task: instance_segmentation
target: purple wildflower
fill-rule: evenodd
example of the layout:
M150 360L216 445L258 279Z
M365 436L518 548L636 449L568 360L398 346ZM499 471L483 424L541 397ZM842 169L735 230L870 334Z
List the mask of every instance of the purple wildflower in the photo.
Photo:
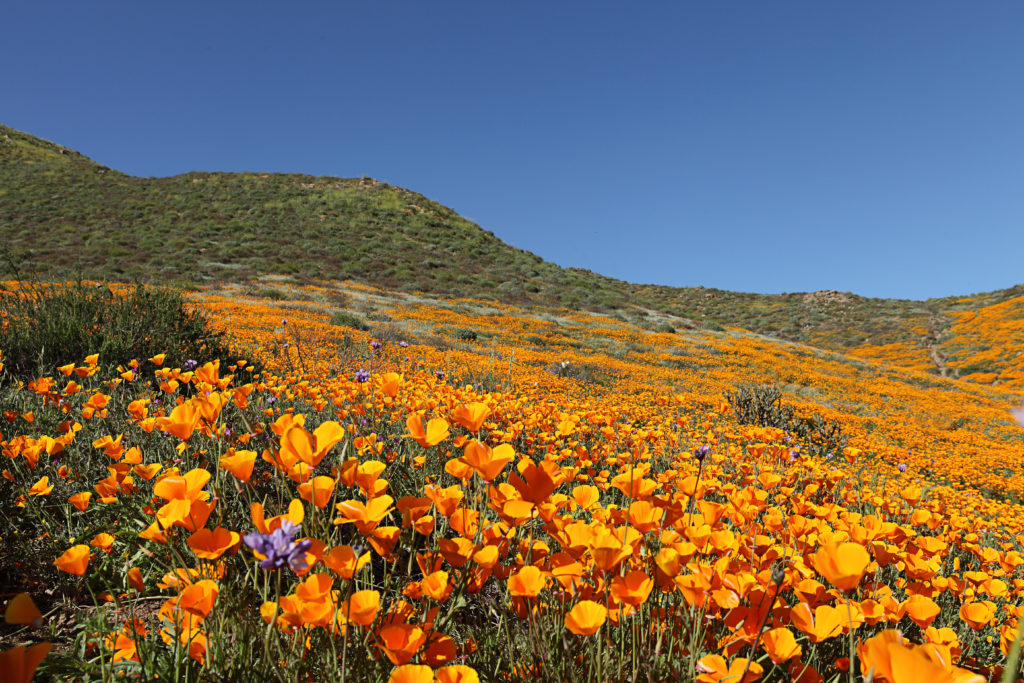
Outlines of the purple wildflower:
M907 465L904 463L899 463L898 468L899 472L904 473L907 469Z
M711 451L711 447L705 444L694 449L693 454L698 461L702 461Z
M371 347L374 351L378 350L382 347L382 343L378 341L375 340L371 342Z
M370 373L361 367L355 374L355 380L360 383L364 383L368 381L370 377Z
M444 380L446 374L442 371L438 370L435 374L438 380Z
M303 554L311 547L311 539L304 539L297 542L293 540L300 527L289 520L283 520L281 526L270 534L262 534L258 532L252 532L242 537L245 544L266 558L260 562L260 567L267 571L278 569L287 564L294 571L300 571L309 568Z
M403 341L400 342L399 345L401 348L406 348L409 346L408 342L407 342L403 340Z
M184 366L186 370L192 370L198 366L198 361L192 359L188 359L184 362Z

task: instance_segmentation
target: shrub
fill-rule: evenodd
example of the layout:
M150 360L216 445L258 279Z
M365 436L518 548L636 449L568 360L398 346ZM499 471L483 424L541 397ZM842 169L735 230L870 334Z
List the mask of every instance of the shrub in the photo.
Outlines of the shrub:
M70 362L79 362L89 354L99 354L99 362L106 367L129 364L133 360L142 361L160 353L167 353L166 364L179 366L189 359L221 360L225 365L234 360L227 336L210 328L205 317L190 305L181 290L135 286L116 292L106 285L92 285L80 282L66 285L23 283L13 290L0 290L0 310L7 312L6 323L0 330L0 347L4 352L6 369L16 377L30 379Z
M848 436L843 433L840 424L834 420L827 421L816 413L809 417L797 416L793 408L783 404L780 390L773 385L755 387L743 387L728 395L727 399L736 414L737 422L775 428L794 434L801 440L811 454L819 456L834 455L842 451L848 441Z
M371 328L362 318L352 313L344 311L338 311L331 316L330 324L336 326L347 327L362 331L367 331Z
M458 328L453 333L454 338L463 341L477 341L478 335L477 331L469 328Z

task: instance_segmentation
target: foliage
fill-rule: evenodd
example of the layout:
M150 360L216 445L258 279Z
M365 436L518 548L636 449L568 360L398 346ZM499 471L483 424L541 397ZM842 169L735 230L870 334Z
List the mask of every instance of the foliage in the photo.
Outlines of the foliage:
M742 387L726 396L735 413L738 423L775 428L792 434L815 455L829 457L841 453L848 443L848 436L844 434L840 423L835 420L826 420L817 414L806 416L798 416L793 407L782 404L782 393L775 385L764 386Z
M10 282L0 290L0 348L4 353L7 372L26 380L52 372L69 359L98 354L105 367L127 367L134 361L138 362L166 352L168 362L182 366L188 359L228 359L232 353L226 333L210 330L204 313L188 302L180 290L140 286L116 286L81 282L47 286L37 282Z

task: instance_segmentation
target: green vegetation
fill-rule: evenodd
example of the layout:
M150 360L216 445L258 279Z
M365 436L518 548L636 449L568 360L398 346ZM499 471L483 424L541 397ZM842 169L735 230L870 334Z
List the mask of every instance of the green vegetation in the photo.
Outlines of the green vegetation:
M904 341L928 343L949 327L946 312L989 305L1024 293L1024 285L963 300L953 298L916 301L868 298L835 292L763 295L709 289L630 284L580 269L560 267L508 244L451 210L416 193L368 178L346 179L295 174L191 173L165 178L135 178L93 162L79 153L0 125L0 244L10 268L48 279L85 278L194 285L220 281L249 281L262 274L290 275L298 281L351 280L395 290L536 305L552 305L608 313L646 309L666 316L659 329L740 327L761 334L833 349Z
M134 285L118 292L105 285L80 283L55 287L38 284L22 285L13 289L0 288L0 311L6 314L5 323L0 329L0 346L7 371L24 380L54 373L59 365L97 353L103 368L126 367L133 360L143 361L160 353L167 353L167 363L180 366L190 359L219 359L226 365L234 356L224 335L210 330L203 315L188 304L180 291Z

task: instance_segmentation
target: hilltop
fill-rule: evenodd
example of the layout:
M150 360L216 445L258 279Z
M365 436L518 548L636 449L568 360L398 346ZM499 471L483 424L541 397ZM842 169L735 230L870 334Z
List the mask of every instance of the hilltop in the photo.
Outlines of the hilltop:
M365 177L347 179L296 174L192 172L165 178L135 177L113 170L61 145L0 125L0 243L8 275L131 281L174 282L188 287L251 281L265 274L285 275L295 282L352 281L394 290L448 297L466 297L522 306L556 306L608 314L652 330L735 327L782 340L795 341L938 374L1020 385L1016 369L1024 335L1017 324L1024 285L978 295L918 301L870 298L832 291L770 295L628 283L581 269L564 268L508 244L450 209L414 192Z

